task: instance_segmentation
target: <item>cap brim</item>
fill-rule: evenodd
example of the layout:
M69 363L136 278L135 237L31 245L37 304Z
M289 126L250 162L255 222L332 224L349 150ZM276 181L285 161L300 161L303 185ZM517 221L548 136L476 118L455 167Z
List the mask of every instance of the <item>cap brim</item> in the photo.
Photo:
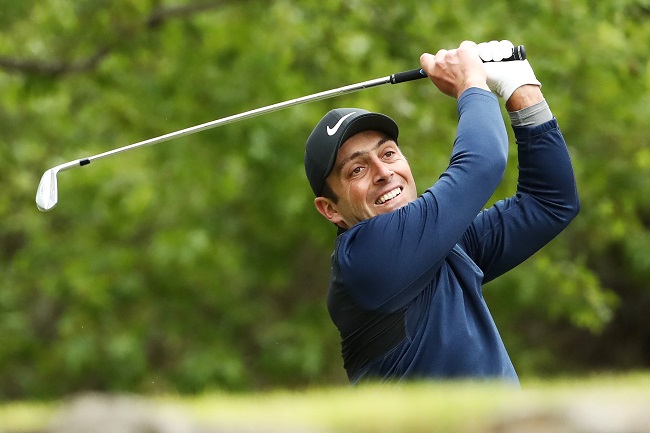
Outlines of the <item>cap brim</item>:
M349 123L341 134L336 147L336 151L332 153L331 158L328 164L326 173L329 175L333 169L341 146L351 137L361 132L374 130L381 132L397 142L399 131L398 127L393 119L380 113L369 112L358 116Z

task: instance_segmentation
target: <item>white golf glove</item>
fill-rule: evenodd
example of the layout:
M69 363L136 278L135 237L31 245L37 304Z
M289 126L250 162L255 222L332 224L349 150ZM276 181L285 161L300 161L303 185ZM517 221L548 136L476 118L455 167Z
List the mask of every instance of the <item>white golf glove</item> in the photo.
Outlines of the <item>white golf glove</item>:
M514 47L510 41L505 40L481 43L477 46L479 55L484 62L484 66L487 73L487 83L489 88L500 97L507 101L517 88L527 84L537 85L541 87L541 83L537 80L531 66L527 60L502 62L500 61L512 55Z

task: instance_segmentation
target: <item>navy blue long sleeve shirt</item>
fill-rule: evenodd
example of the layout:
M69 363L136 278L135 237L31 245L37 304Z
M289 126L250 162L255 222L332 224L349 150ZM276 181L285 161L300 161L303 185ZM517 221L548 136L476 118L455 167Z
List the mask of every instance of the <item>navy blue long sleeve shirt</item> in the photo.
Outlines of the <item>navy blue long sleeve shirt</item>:
M502 178L506 166L508 139L497 98L487 91L472 87L458 99L459 123L449 166L436 182L414 201L395 211L360 222L337 237L332 258L332 270L328 300L330 316L340 332L344 365L350 381L437 378L495 378L518 382L518 377L482 295L482 285L521 263L562 231L578 212L579 204L573 170L566 145L555 119L541 125L513 128L518 145L519 177L515 195L484 209Z

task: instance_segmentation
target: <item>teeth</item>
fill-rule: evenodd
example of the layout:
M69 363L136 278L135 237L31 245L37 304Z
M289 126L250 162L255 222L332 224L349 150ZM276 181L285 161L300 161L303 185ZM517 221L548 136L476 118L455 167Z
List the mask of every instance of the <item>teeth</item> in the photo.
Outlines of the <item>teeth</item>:
M393 198L401 194L401 188L398 187L391 191L385 194L378 199L375 204L380 205Z

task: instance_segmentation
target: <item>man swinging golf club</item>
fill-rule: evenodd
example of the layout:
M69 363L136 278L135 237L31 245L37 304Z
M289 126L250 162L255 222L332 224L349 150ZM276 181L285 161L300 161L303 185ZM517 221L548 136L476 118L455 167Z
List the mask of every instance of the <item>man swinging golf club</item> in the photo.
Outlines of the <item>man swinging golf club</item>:
M434 184L418 197L412 172L397 143L398 127L390 117L356 108L343 108L330 111L321 119L306 142L305 171L315 196L316 210L339 228L331 261L328 310L340 333L344 366L350 381L377 380L385 381L432 378L501 379L518 383L518 377L482 295L482 285L515 267L557 236L580 211L573 169L565 141L540 89L541 85L527 61L497 62L512 52L512 44L506 41L477 44L465 41L456 49L440 51L434 56L425 52L420 59L422 69L441 92L457 99L459 119L449 165ZM508 139L497 96L504 99L518 146L519 179L515 195L483 209L504 175L508 151Z

